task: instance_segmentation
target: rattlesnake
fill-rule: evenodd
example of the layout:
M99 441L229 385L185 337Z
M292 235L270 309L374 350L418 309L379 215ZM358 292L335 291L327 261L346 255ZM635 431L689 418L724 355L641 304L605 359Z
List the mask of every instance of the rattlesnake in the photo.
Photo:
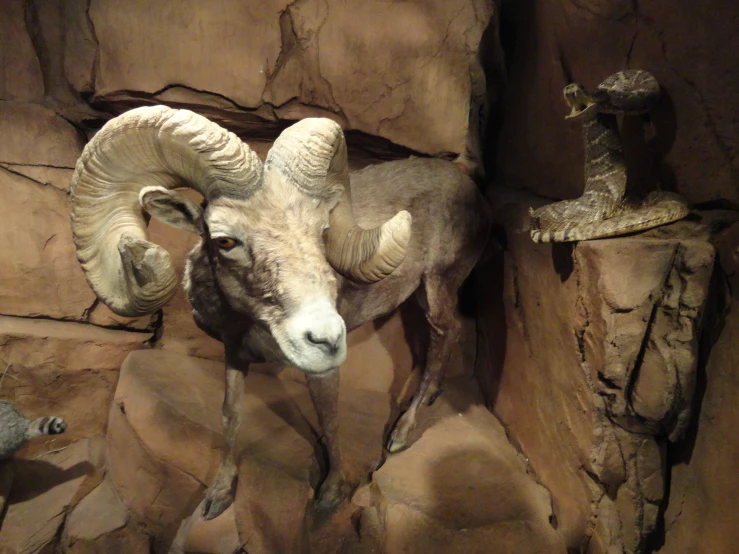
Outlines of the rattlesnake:
M627 173L621 140L617 128L616 116L620 113L631 115L647 113L659 97L660 88L655 78L648 72L641 70L627 70L613 74L602 82L594 93L588 93L575 83L564 87L564 96L572 111L566 118L581 117L585 119L583 130L585 146L585 182L584 193L580 198L557 202L529 211L531 237L536 242L566 242L611 237L649 229L679 220L688 214L689 209L685 200L677 194L660 191L652 192L642 199L626 197Z

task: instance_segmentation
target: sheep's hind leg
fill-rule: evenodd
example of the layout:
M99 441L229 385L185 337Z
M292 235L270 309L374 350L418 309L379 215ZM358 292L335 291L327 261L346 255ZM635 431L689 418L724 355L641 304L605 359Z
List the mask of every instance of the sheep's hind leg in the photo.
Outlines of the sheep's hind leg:
M223 418L225 437L225 448L221 464L212 483L206 492L203 508L203 514L206 520L214 519L229 507L233 501L233 487L238 471L235 456L235 443L242 416L242 402L244 394L244 383L245 371L227 366L226 371L226 388L223 406Z
M444 282L443 278L436 277L427 280L425 284L427 303L426 317L430 327L430 342L425 370L420 385L416 391L409 407L398 420L387 443L387 450L392 453L400 451L407 447L408 434L415 427L417 411L422 404L431 404L440 392L444 373L451 351L461 332L461 322L457 309L457 287Z
M316 495L316 508L321 509L329 509L340 503L345 496L343 491L344 475L339 444L338 425L339 372L338 368L322 374L306 374L308 387L318 418L321 431L321 442L327 454L328 472Z

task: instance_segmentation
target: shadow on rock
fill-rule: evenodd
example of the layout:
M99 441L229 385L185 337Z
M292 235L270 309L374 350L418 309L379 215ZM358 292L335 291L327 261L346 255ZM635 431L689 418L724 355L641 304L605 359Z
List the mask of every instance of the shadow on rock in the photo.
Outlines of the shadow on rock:
M26 459L15 459L13 463L15 476L8 504L14 504L32 499L61 484L83 476L95 474L96 468L89 462L80 462L64 470L51 463L40 460Z

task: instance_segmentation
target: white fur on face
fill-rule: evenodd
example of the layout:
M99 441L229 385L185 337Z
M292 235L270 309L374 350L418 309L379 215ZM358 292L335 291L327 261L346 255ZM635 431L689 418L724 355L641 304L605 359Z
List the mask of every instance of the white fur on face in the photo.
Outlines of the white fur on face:
M336 309L337 282L325 256L321 231L328 222L328 211L291 186L280 194L257 194L248 201L230 201L221 206L211 204L205 214L210 238L227 237L235 239L241 243L225 250L218 250L216 278L231 308L255 318L266 326L288 363L307 373L322 373L340 366L346 358L346 326Z
M270 327L271 332L289 362L299 369L309 373L322 373L335 368L342 364L346 357L346 329L344 321L330 302L324 299L317 299L302 305L296 313L279 324Z

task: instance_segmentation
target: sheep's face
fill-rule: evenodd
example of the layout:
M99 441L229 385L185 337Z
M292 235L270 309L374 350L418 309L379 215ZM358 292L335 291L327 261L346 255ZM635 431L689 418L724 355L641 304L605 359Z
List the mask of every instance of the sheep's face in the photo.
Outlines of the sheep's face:
M333 369L342 363L346 356L346 327L336 308L338 285L336 276L326 258L322 235L329 222L329 211L325 202L308 196L292 186L277 186L263 188L246 200L220 198L209 203L194 219L194 225L202 240L200 247L207 250L217 283L224 299L233 310L249 316L269 330L289 362L305 372L319 373ZM177 194L168 191L168 199ZM151 212L151 201L146 208Z

